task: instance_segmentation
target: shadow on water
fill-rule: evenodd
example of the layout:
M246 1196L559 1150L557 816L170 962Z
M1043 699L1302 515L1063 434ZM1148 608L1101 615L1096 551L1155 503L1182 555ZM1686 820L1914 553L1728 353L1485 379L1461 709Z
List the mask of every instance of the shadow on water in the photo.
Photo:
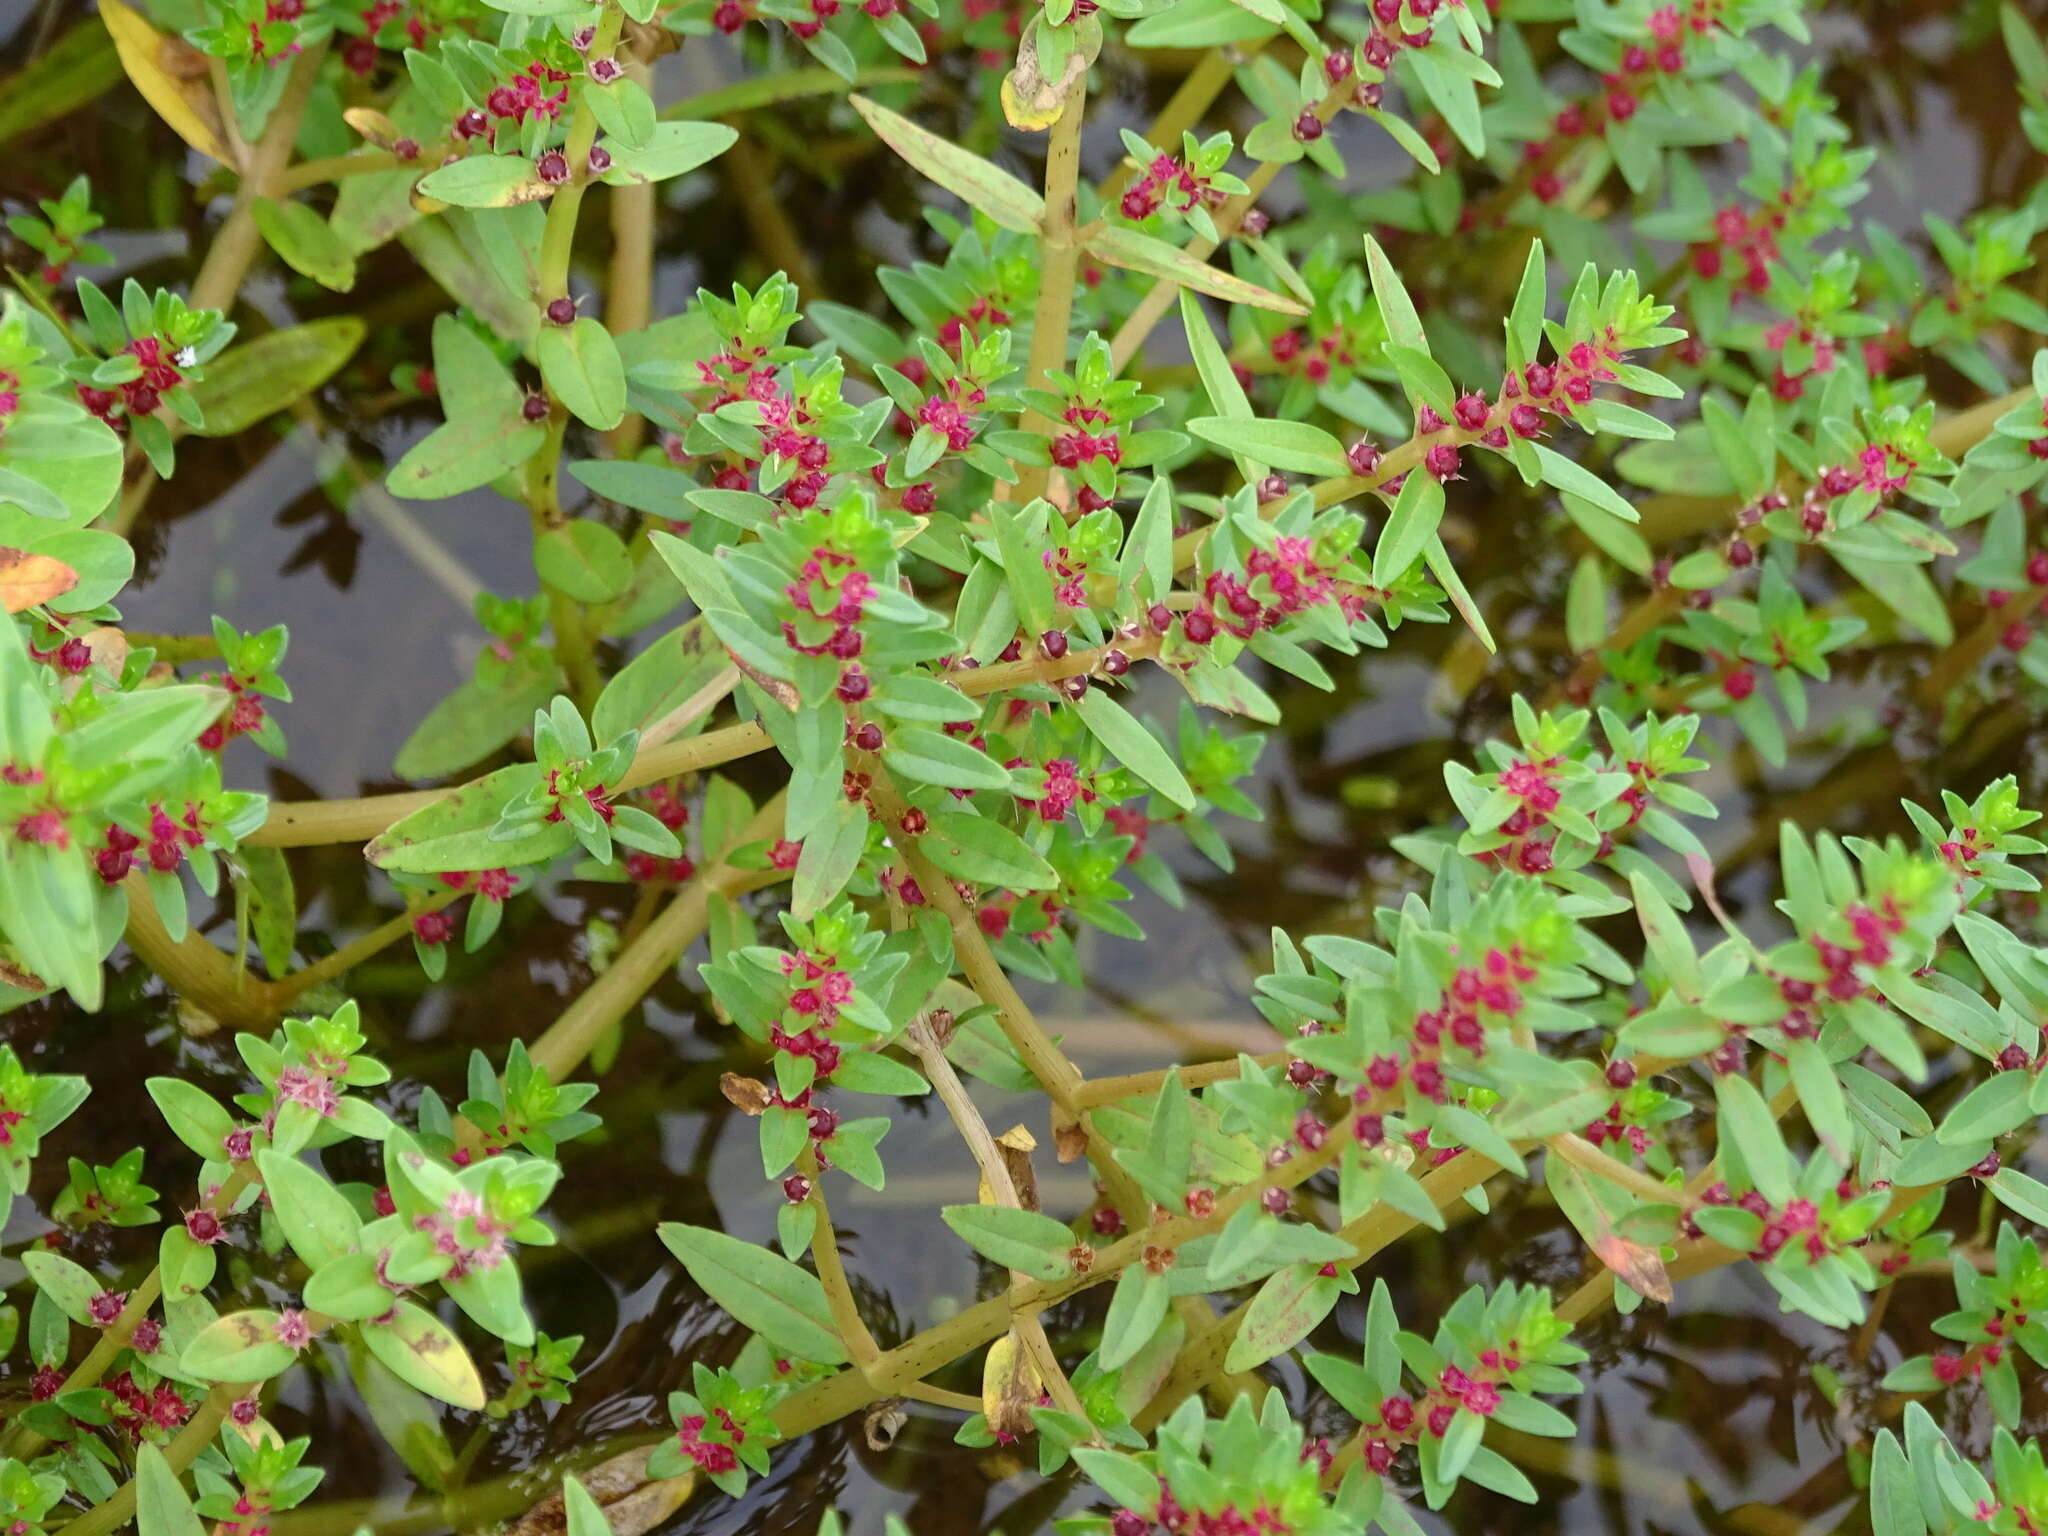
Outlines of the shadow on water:
M1440 769L1502 728L1510 694L1550 682L1569 555L1540 541L1533 506L1484 481L1458 487L1449 528L1462 569L1505 644L1483 676L1457 629L1410 627L1326 696L1279 676L1266 681L1287 712L1258 774L1265 821L1227 826L1238 868L1227 876L1179 851L1189 908L1139 903L1149 942L1087 941L1088 994L1027 988L1091 1073L1272 1042L1246 998L1274 925L1355 931L1412 880L1389 837L1449 812ZM317 453L347 450L374 473L432 424L420 407L378 405L391 367L420 360L441 293L395 249L367 261L358 290L373 335L312 426L188 444L138 536L139 574L124 611L140 629L190 633L217 611L243 627L291 624L290 770L235 744L230 776L291 797L392 788L388 765L413 723L469 670L476 642L459 574L505 593L533 590L523 514L483 493L412 512L450 559L436 576L363 505L330 497ZM1530 1465L1544 1502L1530 1510L1466 1489L1441 1524L1464 1533L1826 1531L1850 1508L1841 1433L1812 1372L1818 1362L1862 1383L1926 1339L1940 1286L1902 1286L1869 1363L1851 1359L1848 1340L1779 1313L1765 1285L1738 1267L1689 1284L1670 1314L1605 1320L1590 1331L1581 1441ZM752 1127L717 1097L719 1071L746 1064L689 979L669 978L630 1024L599 1103L607 1129L568 1150L561 1248L534 1261L528 1289L541 1330L586 1337L574 1404L520 1415L481 1455L476 1477L536 1465L617 1433L654 1426L692 1359L726 1359L738 1342L653 1239L655 1219L692 1220L760 1240L774 1231ZM1857 135L1883 151L1863 214L1898 229L2012 197L2037 167L2015 125L2013 80L1999 51L1974 45L1989 7L1871 3L1823 19L1815 49ZM1904 702L1914 662L1880 652L1816 695L1820 726L1783 771L1730 747L1712 789L1723 814L1708 840L1738 911L1766 899L1757 833L1786 816L1859 832L1899 828L1897 801L2015 771L2038 804L2043 765L2031 735L1938 745ZM670 1528L695 1533L806 1533L835 1504L865 1533L897 1511L919 1536L1024 1535L1086 1501L1065 1481L1042 1487L1003 1459L953 1446L951 1416L920 1408L889 1452L870 1452L855 1425L832 1427L779 1454L776 1473L741 1500L693 1504ZM513 912L506 937L429 988L406 957L356 973L374 1043L408 1079L458 1093L466 1053L537 1033L592 976L586 925L627 918L616 888L567 882ZM151 1112L141 1079L172 1070L228 1090L237 1072L229 1046L180 1036L160 989L129 967L98 1017L43 1004L6 1017L0 1032L41 1069L87 1072L96 1098L41 1158L34 1200L17 1201L4 1236L14 1246L42 1234L67 1154L110 1160L140 1133L158 1187L189 1189L192 1162ZM0 174L8 209L90 172L123 270L151 283L183 283L219 209L196 212L183 148L124 86L13 152ZM852 1188L834 1203L867 1315L886 1344L973 1300L996 1283L939 1225L934 1207L973 1188L972 1170L944 1118L907 1101L897 1107L887 1193ZM880 159L805 140L808 107L773 137L773 187L826 294L874 306L874 265L939 252L915 220L920 193ZM1405 1242L1378 1264L1412 1326L1425 1329L1463 1286L1513 1278L1570 1286L1582 1260L1539 1191L1503 1180L1489 1221ZM334 1361L287 1391L279 1424L316 1435L329 1498L404 1500L415 1484ZM702 179L661 217L657 312L679 309L695 288L764 275L736 187ZM391 910L352 849L293 855L307 925L341 941ZM0 74L18 67L88 12L75 0L0 4ZM348 303L272 273L251 286L252 323L286 324ZM72 1248L82 1262L147 1267L146 1243L96 1227ZM1141 122L1170 86L1125 73L1110 83L1116 105ZM662 62L664 99L708 84L694 46ZM1084 1174L1045 1170L1051 1209L1085 1202ZM1362 1308L1338 1310L1321 1342L1336 1348L1361 1325ZM1033 1116L1030 1102L985 1096L996 1127ZM1107 113L1088 166L1099 174L1116 152ZM1299 1412L1325 1413L1295 1376L1285 1386ZM1084 1328L1100 1292L1059 1319Z

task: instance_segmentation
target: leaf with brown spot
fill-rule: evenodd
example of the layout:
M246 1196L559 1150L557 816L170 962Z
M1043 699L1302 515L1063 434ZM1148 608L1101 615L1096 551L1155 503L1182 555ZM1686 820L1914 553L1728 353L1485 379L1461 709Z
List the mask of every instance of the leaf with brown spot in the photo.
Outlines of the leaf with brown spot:
M994 220L999 226L1020 233L1036 235L1045 212L1042 194L986 160L857 93L849 101L884 142L917 171Z
M266 1309L255 1309L223 1316L194 1335L184 1348L179 1365L186 1374L209 1381L256 1382L280 1374L297 1359L297 1350L276 1340L279 1313Z
M486 1396L476 1365L459 1340L435 1315L412 1301L399 1300L386 1321L362 1324L362 1337L372 1353L400 1379L420 1391L461 1408L476 1411L483 1407Z
M0 606L7 614L16 614L60 596L77 585L79 578L76 570L51 556L33 553L16 548L0 546Z
M534 161L522 156L483 153L467 156L432 170L422 177L414 192L415 207L427 201L469 208L503 208L543 200L552 197L556 187L540 178Z
M98 10L118 53L126 75L157 114L191 147L224 165L241 168L227 146L229 139L222 123L204 55L181 40L159 32L141 13L119 0L103 0Z

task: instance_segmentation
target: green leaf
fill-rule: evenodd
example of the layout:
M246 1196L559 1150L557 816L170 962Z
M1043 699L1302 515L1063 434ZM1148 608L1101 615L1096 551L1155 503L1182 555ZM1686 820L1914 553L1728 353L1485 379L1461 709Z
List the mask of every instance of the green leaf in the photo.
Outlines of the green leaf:
M695 482L680 470L666 463L656 464L635 460L578 460L567 465L570 475L601 497L633 510L650 512L673 520L688 521L692 515L686 497L695 487Z
M1158 793L1185 810L1193 810L1198 802L1190 785L1160 740L1102 687L1092 687L1071 705L1090 731L1116 759Z
M1603 479L1544 444L1531 442L1529 446L1539 462L1541 479L1561 491L1577 495L1601 509L1626 522L1633 523L1640 520L1635 508Z
M1803 1040L1788 1043L1785 1055L1802 1108L1825 1153L1844 1168L1851 1164L1854 1146L1853 1131L1847 1097L1826 1054L1815 1041Z
M296 1159L266 1148L258 1153L256 1159L273 1212L294 1252L310 1267L316 1270L354 1248L362 1223L348 1199L320 1173Z
M192 1337L180 1357L180 1370L202 1380L240 1383L267 1380L288 1368L295 1361L297 1351L275 1339L280 1314L270 1309L252 1309L224 1315Z
M646 146L656 129L657 117L651 97L639 83L629 78L623 78L606 87L586 86L582 97L590 107L608 141L607 148L614 151L619 147L637 148ZM575 0L574 8L581 8L582 0Z
M1791 1160L1775 1118L1761 1094L1748 1079L1732 1074L1718 1078L1715 1085L1719 1109L1720 1146L1738 1154L1757 1189L1775 1205L1793 1198Z
M1512 365L1523 366L1535 359L1542 337L1542 328L1547 299L1546 258L1541 239L1532 242L1506 328Z
M547 439L546 425L527 421L517 404L508 409L491 415L469 416L449 421L416 444L390 470L385 484L392 495L405 499L442 499L484 486L527 461Z
M1597 648L1610 632L1609 599L1604 563L1597 554L1587 553L1576 562L1567 589L1565 619L1567 645L1574 654L1584 654Z
M1390 587L1427 550L1438 532L1447 499L1441 482L1425 471L1411 471L1404 481L1374 551L1372 565L1374 583Z
M921 726L899 725L887 732L881 760L896 775L912 782L968 790L1005 790L1011 785L1009 771L968 743Z
M1874 1447L1870 1469L1870 1507L1872 1536L1925 1536L1927 1526L1911 1464L1893 1431L1887 1428L1879 1431Z
M1703 979L1694 945L1682 921L1655 884L1639 871L1630 875L1630 888L1639 921L1651 955L1680 999L1699 1000L1703 986Z
M1841 549L1829 550L1839 565L1904 621L1938 646L1946 646L1954 642L1954 629L1947 605L1922 565L1873 560Z
M1178 295L1183 326L1197 372L1212 409L1221 417L1240 422L1253 419L1253 408L1212 328L1198 296L1184 287ZM1236 454L1237 468L1247 484L1255 484L1266 476L1268 466L1263 461L1244 454Z
M145 1441L138 1446L135 1479L137 1536L204 1536L204 1528L175 1472L157 1447Z
M1120 1273L1103 1326L1097 1360L1106 1369L1116 1369L1135 1357L1149 1341L1168 1312L1173 1287L1165 1274L1154 1275L1143 1264L1132 1264Z
M290 405L325 383L353 356L367 334L364 320L349 314L315 321L272 332L227 350L207 365L204 376L191 387L204 423L194 431L201 436L232 436Z
M792 915L800 921L807 921L836 899L854 875L866 844L869 822L865 809L840 797L834 804L827 827L812 827L805 836L792 884Z
M356 279L354 255L325 219L306 203L258 198L252 205L253 218L271 249L293 269L336 292L350 292Z
M623 540L605 524L589 519L573 519L560 527L549 530L533 541L535 570L546 584L581 602L593 604L613 600L630 588L634 575L631 559Z
M1075 1245L1075 1238L1065 1225L1042 1213L1009 1207L976 1204L944 1206L940 1213L946 1224L975 1250L1002 1267L1048 1281L1062 1279L1073 1273L1068 1254Z
M1987 1183L2001 1204L2025 1220L2038 1225L2048 1226L2048 1186L2012 1168L2001 1168Z
M697 168L724 153L737 140L738 132L728 124L712 122L665 122L655 127L644 145L632 146L621 143L611 146L612 164L599 178L610 186L657 182L677 177Z
M108 29L92 17L84 17L0 84L0 146L92 103L123 78L121 60Z
M1393 366L1404 390L1411 400L1428 406L1447 420L1454 416L1456 394L1448 374L1430 355L1416 348L1389 342L1382 349L1387 361Z
M90 1309L91 1299L108 1288L99 1279L74 1261L44 1249L32 1248L22 1254L22 1262L42 1295L47 1295L71 1321L87 1327L94 1327Z
M470 156L428 173L417 185L418 194L454 206L477 209L510 207L551 197L555 188L540 179L534 162L522 156L482 154Z
M2030 1118L2028 1097L2034 1079L2026 1071L2000 1071L1974 1086L1946 1115L1935 1134L1943 1145L1960 1145L2000 1137Z
M727 672L732 664L709 625L695 617L656 639L608 681L592 712L591 727L597 741L610 742L628 729L644 729L694 698ZM702 718L681 734L692 734L710 717L708 709Z
M1041 526L1048 505L1041 501L1017 510L999 502L991 504L988 510L996 531L997 542L1007 586L1029 633L1041 633L1054 627L1053 590L1041 556L1042 546L1029 529Z
M504 807L540 782L540 769L534 764L514 764L467 784L403 818L365 847L365 858L382 869L414 873L434 873L543 862L565 852L576 840L566 823L539 823L531 834L515 842L491 839L490 833Z
M487 1398L476 1364L455 1334L435 1315L411 1300L398 1300L390 1320L360 1324L362 1338L372 1354L405 1383L434 1398L473 1412L482 1409Z
M1476 158L1485 154L1485 138L1481 108L1473 79L1446 66L1443 60L1458 56L1454 51L1430 52L1417 49L1404 52L1399 56L1422 86L1423 92L1469 153Z
M1323 476L1344 476L1351 472L1342 443L1329 432L1305 422L1250 419L1228 416L1190 417L1186 428L1198 437L1241 458L1279 470Z
M1427 355L1429 351L1427 339L1416 311L1396 271L1374 237L1369 233L1363 236L1371 290L1378 303L1385 322L1388 338L1397 344L1417 349Z
M203 1160L219 1161L225 1158L224 1141L236 1125L233 1115L206 1091L185 1080L167 1077L154 1077L146 1080L145 1086L174 1135Z
M1293 299L1275 293L1208 264L1186 250L1127 227L1107 225L1089 239L1088 251L1106 263L1162 278L1222 300L1292 316L1307 314L1305 307Z
M566 1520L565 1536L614 1536L613 1528L602 1507L575 1477L566 1475L562 1481L563 1508Z
M583 315L567 327L546 323L536 337L536 359L548 388L573 415L595 429L609 430L623 419L626 402L625 372L615 343L603 323Z
M1744 425L1717 395L1709 394L1701 401L1701 420L1714 456L1736 492L1746 499L1753 499L1769 489L1776 464L1776 454L1773 444L1755 442Z
M1037 235L1044 211L1043 199L1037 191L980 157L924 129L862 95L853 94L850 101L879 137L914 169L992 219L998 226L1019 233Z
M720 1232L673 1222L659 1224L656 1233L704 1291L738 1322L798 1358L837 1365L847 1359L822 1285L815 1276L769 1250Z
M341 1256L324 1264L307 1279L303 1293L306 1306L341 1320L359 1321L381 1316L391 1305L392 1293L379 1277L379 1254L356 1252Z
M1058 875L1044 859L1030 849L1018 835L991 819L966 811L941 811L929 813L927 830L917 841L917 852L945 875L991 887L1021 891L1050 890L1058 884Z
M559 672L551 652L539 645L519 649L511 665L488 685L478 677L462 683L429 711L399 750L392 769L403 779L437 778L456 773L505 746L530 727L535 711L544 707L559 690Z

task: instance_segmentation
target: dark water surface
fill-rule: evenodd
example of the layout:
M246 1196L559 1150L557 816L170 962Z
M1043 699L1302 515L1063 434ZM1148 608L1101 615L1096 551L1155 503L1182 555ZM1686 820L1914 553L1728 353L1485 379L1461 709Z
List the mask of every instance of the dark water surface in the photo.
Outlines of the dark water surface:
M1274 1043L1246 998L1273 925L1354 932L1410 879L1388 837L1450 813L1439 770L1503 727L1511 693L1546 688L1559 669L1556 621L1572 557L1513 493L1482 480L1454 488L1455 552L1504 649L1483 673L1458 629L1409 627L1390 651L1343 668L1334 697L1269 678L1290 723L1269 742L1256 787L1266 821L1225 824L1239 867L1226 877L1182 849L1172 851L1192 898L1184 913L1141 900L1148 944L1088 940L1089 993L1026 987L1086 1071L1113 1073ZM237 743L230 775L290 798L397 787L388 766L413 723L469 670L477 642L466 590L533 591L524 512L485 493L409 508L410 546L371 498L331 499L316 463L345 449L375 471L434 423L418 406L350 417L396 363L425 360L427 322L447 301L395 248L365 261L356 294L376 328L314 432L263 427L226 442L188 442L137 536L141 572L123 607L137 629L194 633L217 611L244 628L290 623L289 770ZM1527 1466L1544 1496L1530 1511L1467 1489L1441 1523L1460 1532L1796 1532L1859 1528L1843 1461L1843 1427L1810 1375L1819 1360L1866 1389L1899 1356L1924 1350L1946 1285L1903 1282L1865 1364L1850 1359L1849 1340L1779 1312L1763 1282L1741 1265L1686 1284L1672 1310L1592 1325L1579 1441ZM519 1415L476 1460L483 1480L656 1424L692 1358L726 1359L737 1341L653 1237L656 1219L680 1219L770 1239L776 1199L761 1179L753 1127L717 1098L718 1072L746 1064L690 979L671 978L653 993L603 1084L604 1134L571 1145L557 1213L563 1246L529 1271L537 1326L587 1338L573 1406ZM1989 7L1871 2L1822 18L1816 42L1846 117L1881 154L1862 214L1912 236L1920 215L2008 202L2041 168L2018 131L2011 69L1984 38ZM1737 910L1762 901L1779 817L1856 832L1902 827L1897 801L2018 771L2029 804L2046 788L2036 735L1976 727L1944 746L1908 700L1921 655L1865 651L1815 697L1816 726L1782 771L1727 749L1707 789L1723 813L1706 837ZM775 1474L741 1501L700 1500L670 1524L687 1533L808 1532L833 1504L866 1533L896 1510L919 1536L1036 1531L1086 1497L950 1443L956 1417L918 1408L892 1451L872 1453L851 1424L778 1452ZM537 1034L590 978L584 924L627 915L616 889L566 883L513 908L505 937L428 988L404 953L355 974L375 1048L406 1078L458 1095L467 1051ZM0 1019L0 1033L43 1069L87 1072L96 1097L41 1158L37 1202L17 1201L5 1237L14 1246L42 1231L67 1153L109 1160L141 1134L160 1189L189 1189L191 1160L161 1128L139 1083L150 1072L187 1071L225 1090L238 1070L227 1045L182 1040L160 987L129 967L98 1017L47 1004ZM975 1299L982 1277L933 1212L973 1190L973 1167L938 1107L902 1104L889 1142L890 1189L834 1191L834 1213L874 1331L888 1344ZM8 212L89 170L121 261L147 283L184 283L221 208L195 212L183 149L124 85L87 111L10 147L0 178ZM830 298L874 305L873 266L930 250L911 222L920 193L874 154L837 159L806 140L821 112L796 110L769 144L774 188ZM1399 1244L1374 1264L1419 1332L1469 1283L1578 1280L1581 1248L1541 1195L1499 1179L1493 1216ZM415 1485L372 1425L344 1370L294 1372L277 1421L315 1435L326 1500L386 1496L394 1513ZM673 312L695 288L764 275L731 182L693 178L694 205L664 210L656 311ZM307 943L343 942L396 909L351 848L294 853ZM19 66L86 13L78 0L0 3L0 75ZM1092 175L1108 169L1116 114L1141 122L1172 85L1122 74L1089 144ZM248 292L255 313L278 325L348 304L269 270ZM662 62L661 99L704 88L733 61L696 42ZM73 1252L141 1273L154 1244L96 1227ZM1041 1106L975 1087L992 1126L1027 1120L1045 1141ZM1049 1209L1086 1202L1084 1174L1043 1168ZM1392 173L1382 142L1359 158L1361 186ZM1324 1331L1328 1348L1361 1323L1348 1304ZM1067 1305L1059 1324L1083 1323L1107 1292ZM1989 1420L1953 1426L1981 1450ZM1319 1412L1297 1378L1287 1388L1301 1412Z

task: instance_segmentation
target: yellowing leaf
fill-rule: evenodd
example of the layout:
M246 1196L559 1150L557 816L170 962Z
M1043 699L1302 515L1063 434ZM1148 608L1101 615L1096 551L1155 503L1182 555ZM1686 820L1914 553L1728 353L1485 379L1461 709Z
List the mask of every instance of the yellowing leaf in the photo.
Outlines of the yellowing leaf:
M1219 299L1287 315L1301 315L1307 313L1302 304L1212 266L1186 250L1152 236L1124 227L1104 227L1089 239L1088 250L1099 259L1116 266L1163 278Z
M985 1357L982 1395L983 1409L990 1429L999 1435L1018 1435L1030 1430L1030 1410L1038 1404L1042 1390L1041 1380L1027 1353L1021 1348L1013 1330L991 1343Z
M188 145L222 164L239 167L236 157L230 152L203 55L179 39L158 32L143 15L120 0L103 0L99 12L114 43L126 74L152 108Z
M1035 132L1048 130L1058 121L1073 83L1087 69L1092 60L1088 50L1070 45L1063 53L1057 77L1047 75L1039 44L1041 22L1026 29L1019 48L1016 64L1002 82L1000 95L1005 117L1014 127Z
M19 613L59 596L76 586L79 578L75 569L49 556L0 546L0 608L9 614Z
M1044 210L1043 198L1038 192L981 157L942 138L857 93L850 102L885 143L916 170L1009 230L1036 235Z

